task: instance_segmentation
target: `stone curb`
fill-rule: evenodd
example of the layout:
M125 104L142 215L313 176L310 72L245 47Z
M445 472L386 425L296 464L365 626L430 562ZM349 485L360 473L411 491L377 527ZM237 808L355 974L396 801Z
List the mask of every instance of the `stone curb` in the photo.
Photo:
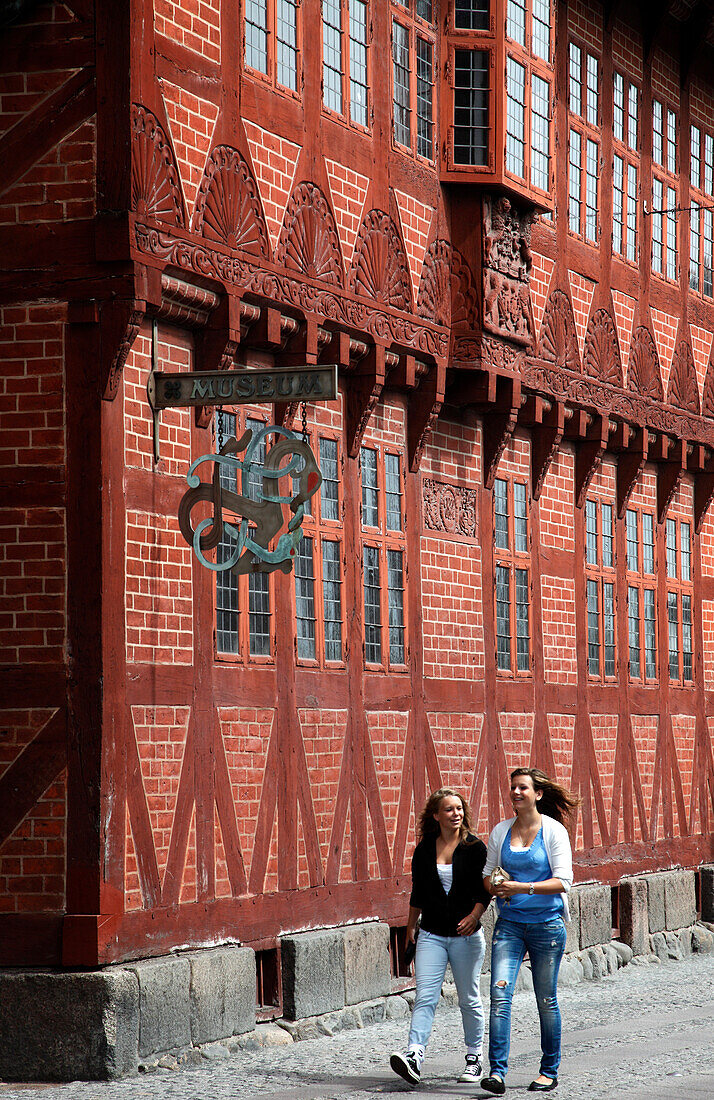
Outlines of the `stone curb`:
M140 1071L174 1070L186 1065L196 1065L208 1061L219 1061L241 1052L251 1052L360 1029L384 1020L408 1019L416 996L413 989L345 1007L335 1011L293 1021L281 1019L269 1024L261 1024L254 1030L242 1035L164 1055L157 1062L140 1064ZM694 954L714 952L714 923L700 921L695 925L672 932L650 934L651 952L635 956L627 945L618 941L597 945L566 955L561 965L559 987L569 988L584 981L599 980L627 966L660 965L664 962L680 961ZM458 1005L458 996L454 983L447 981L444 985L438 1010ZM516 992L532 990L532 978L527 961L519 975ZM488 975L482 977L482 994L488 995Z

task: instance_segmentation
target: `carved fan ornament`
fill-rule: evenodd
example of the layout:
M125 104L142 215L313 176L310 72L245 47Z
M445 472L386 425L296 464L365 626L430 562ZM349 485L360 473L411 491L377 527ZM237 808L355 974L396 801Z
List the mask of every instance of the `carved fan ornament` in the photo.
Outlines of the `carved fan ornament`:
M329 204L319 187L310 182L302 182L293 192L288 204L276 252L276 261L313 279L319 279L338 286L342 280L342 262L337 229Z
M663 392L658 355L654 341L648 329L641 325L636 331L631 341L628 376L628 388L642 395L656 401L663 401Z
M270 253L268 235L256 185L248 166L238 151L228 146L218 146L212 151L201 182L196 202L195 227L204 238L222 243L232 249L239 249L268 258Z
M541 328L538 353L540 358L574 372L580 372L580 364L576 332L571 303L566 294L560 290L554 290L547 303Z
M355 292L402 311L411 311L411 288L408 264L400 236L390 217L382 211L372 209L363 221L356 244L351 279Z
M622 387L622 374L619 347L615 325L609 313L604 309L598 309L591 318L587 328L583 358L583 370L588 374L614 386Z
M149 217L155 220L183 226L184 222L182 195L179 178L171 146L156 117L144 107L135 104L132 108L132 188L131 207L141 217Z
M417 314L440 325L462 330L472 331L477 327L478 309L478 300L470 269L460 252L444 240L435 240L429 248L425 258L420 281Z
M695 366L690 345L687 341L681 341L676 350L673 360L670 375L667 398L668 403L695 415L699 415L700 411L699 393Z

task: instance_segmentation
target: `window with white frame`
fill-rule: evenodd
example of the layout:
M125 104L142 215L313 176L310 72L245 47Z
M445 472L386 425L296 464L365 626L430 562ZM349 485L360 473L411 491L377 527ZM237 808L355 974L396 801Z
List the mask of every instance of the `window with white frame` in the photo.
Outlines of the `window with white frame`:
M526 484L509 478L497 478L494 483L494 538L496 667L498 672L505 675L523 675L530 673L530 558L528 508L528 490Z
M264 76L277 85L294 93L298 91L299 54L298 41L298 0L246 0L244 12L244 63L247 69Z
M506 8L506 125L505 170L538 191L547 192L550 186L552 71L550 67L552 56L552 9L550 0L508 0Z
M631 679L647 682L657 679L657 634L655 586L655 530L653 513L630 507L626 512L626 571L628 602L629 674Z
M693 598L692 555L692 526L690 522L675 518L667 518L666 524L667 623L668 627L668 663L670 680L684 684L693 682L693 653L692 614Z
M652 108L653 186L651 219L652 223L652 251L651 264L653 273L675 282L678 275L678 122L675 109L658 99L653 99Z
M367 0L322 0L323 52L323 106L329 110L348 119L356 125L367 128L369 124L368 39L369 28Z
M569 216L568 221L570 232L594 244L598 240L600 156L599 103L600 96L599 79L599 59L584 47L571 41L569 45Z
M434 160L434 59L435 43L434 12L431 0L392 0L392 71L393 135L395 143L430 161Z
M612 235L613 252L631 262L636 262L638 257L638 224L637 209L639 190L639 90L636 84L618 72L614 72L613 77L613 221Z
M360 452L360 469L362 493L361 516L365 663L369 665L404 671L407 661L405 599L405 557L406 545L403 492L403 456L399 453L375 447L363 446Z
M613 504L589 498L586 501L586 589L588 645L588 675L602 680L614 679L616 672L615 589L614 514Z
M713 275L714 261L714 167L714 137L700 125L692 123L690 129L690 209L689 214L690 236L690 288L708 298L714 297Z

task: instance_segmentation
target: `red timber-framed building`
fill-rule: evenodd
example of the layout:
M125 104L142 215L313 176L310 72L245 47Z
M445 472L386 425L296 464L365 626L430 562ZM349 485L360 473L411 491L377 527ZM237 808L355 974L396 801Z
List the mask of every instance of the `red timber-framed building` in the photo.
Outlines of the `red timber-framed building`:
M0 802L0 961L5 965L94 966L232 938L268 950L281 932L374 916L403 925L415 812L430 789L447 782L470 796L482 835L505 813L509 768L533 760L583 796L575 841L577 877L616 884L622 875L711 860L714 801L714 367L713 362L714 28L710 3L682 0L654 5L524 0L156 0L5 3L0 83L0 211L2 547ZM156 463L146 385L153 358L166 371L338 362L341 400L309 408L309 430L325 474L294 575L216 583L181 540L176 517L189 460L212 450L217 422L184 409L162 413ZM221 431L281 415L273 407L225 409Z

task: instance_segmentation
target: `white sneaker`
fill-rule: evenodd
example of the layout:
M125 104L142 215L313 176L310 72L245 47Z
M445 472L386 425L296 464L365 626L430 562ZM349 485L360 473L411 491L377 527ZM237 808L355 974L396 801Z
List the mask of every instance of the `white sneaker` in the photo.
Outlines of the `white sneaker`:
M478 1055L470 1054L466 1056L466 1063L465 1068L461 1076L457 1078L458 1083L470 1083L468 1084L478 1083L482 1073L482 1066L480 1057Z

